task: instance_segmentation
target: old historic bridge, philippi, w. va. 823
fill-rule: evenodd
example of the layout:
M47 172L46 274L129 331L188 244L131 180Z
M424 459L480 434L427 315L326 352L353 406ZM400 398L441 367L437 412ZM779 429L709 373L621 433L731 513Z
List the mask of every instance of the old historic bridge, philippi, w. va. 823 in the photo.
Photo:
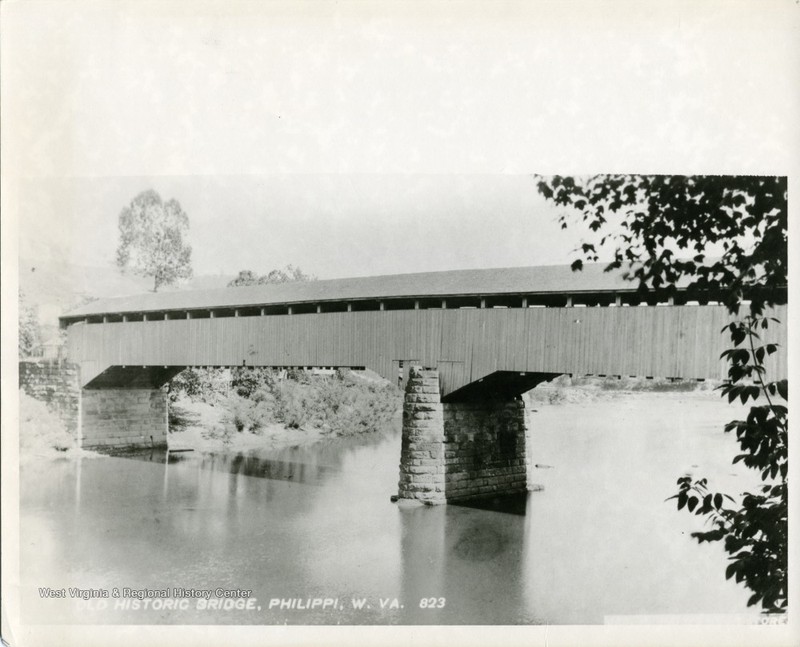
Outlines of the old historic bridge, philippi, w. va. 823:
M652 293L645 302L632 284L593 265L576 274L564 266L423 273L197 291L179 291L95 301L60 318L68 333L67 361L79 381L78 435L84 447L150 446L167 443L167 398L163 386L178 372L189 366L349 367L370 369L405 386L399 497L437 504L527 490L530 467L531 423L520 394L562 373L724 380L727 367L720 357L728 342L720 332L731 318L725 307L715 303L713 294L679 290L668 299ZM768 329L769 341L779 342L781 351L768 358L771 375L786 376L786 329L784 325ZM785 323L786 305L778 305L772 314Z

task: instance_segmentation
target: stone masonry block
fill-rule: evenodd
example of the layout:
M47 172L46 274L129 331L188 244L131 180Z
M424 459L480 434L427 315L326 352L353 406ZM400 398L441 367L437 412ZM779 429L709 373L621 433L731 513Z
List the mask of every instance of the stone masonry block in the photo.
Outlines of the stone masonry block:
M439 389L438 385L417 384L419 385L413 385L408 387L408 392L414 394L422 394L439 395Z
M412 405L420 403L433 404L438 404L442 406L438 392L436 393L410 393L406 394L404 401L405 404Z
M414 403L408 406L413 409L410 409L417 412L438 412L441 414L442 409L441 406L443 405L436 403Z

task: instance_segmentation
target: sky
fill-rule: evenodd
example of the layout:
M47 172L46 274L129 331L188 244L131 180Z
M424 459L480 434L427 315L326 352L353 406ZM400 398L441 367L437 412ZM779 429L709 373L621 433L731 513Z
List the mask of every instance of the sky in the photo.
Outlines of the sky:
M569 263L581 232L557 229L555 212L536 193L531 174L625 172L788 174L796 160L800 92L796 82L797 10L793 2L505 2L132 2L41 0L3 3L2 76L4 263L18 257L107 265L113 261L118 213L140 191L151 188L180 202L190 217L195 274L230 274L244 268L262 272L291 263L322 278L429 270Z
M153 187L165 199L176 198L189 216L194 274L234 274L245 268L261 273L290 264L323 278L440 270L568 263L581 230L562 231L555 218L560 211L545 202L537 192L532 175L394 175L306 174L261 176L62 179L27 183L23 201L32 216L21 223L20 258L41 264L50 261L95 265L112 265L118 240L118 214L138 192Z

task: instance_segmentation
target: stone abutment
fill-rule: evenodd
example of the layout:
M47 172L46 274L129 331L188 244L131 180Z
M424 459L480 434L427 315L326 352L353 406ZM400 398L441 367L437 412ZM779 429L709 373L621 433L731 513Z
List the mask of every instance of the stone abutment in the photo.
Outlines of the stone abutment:
M109 449L144 447L167 447L168 408L167 393L161 388L105 388L103 389L84 389L82 393L82 443L84 448Z
M167 445L168 420L168 403L166 390L151 385L119 386L112 388L81 388L80 367L76 364L54 360L26 360L19 363L19 384L21 389L33 398L43 401L59 418L81 447L87 449L116 449L142 447L163 447Z

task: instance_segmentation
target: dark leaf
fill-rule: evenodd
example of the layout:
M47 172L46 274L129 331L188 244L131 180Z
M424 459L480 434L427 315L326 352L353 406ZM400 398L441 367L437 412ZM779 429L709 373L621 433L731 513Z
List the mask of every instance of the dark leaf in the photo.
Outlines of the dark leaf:
M763 596L759 593L754 593L749 599L747 603L747 607L752 606L758 602Z
M726 580L731 578L737 570L737 566L738 566L736 562L732 562L734 563L729 564L726 570L725 576Z

